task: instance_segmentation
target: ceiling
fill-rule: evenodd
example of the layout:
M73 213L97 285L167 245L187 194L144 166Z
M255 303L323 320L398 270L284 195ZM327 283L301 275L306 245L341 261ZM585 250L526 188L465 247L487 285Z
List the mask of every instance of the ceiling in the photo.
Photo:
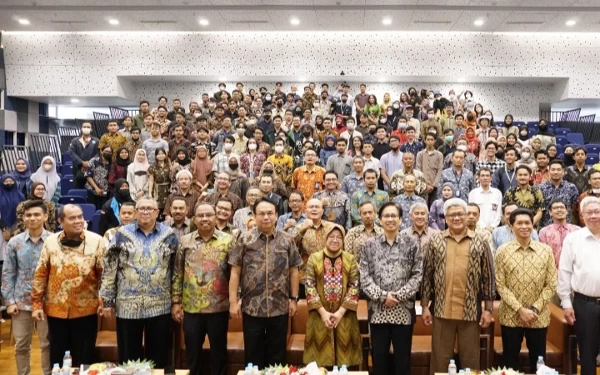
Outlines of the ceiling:
M186 31L418 31L490 32L600 32L600 0L104 0L100 2L93 0L0 0L0 30L9 31ZM110 19L119 20L118 26L109 24ZM29 25L23 25L18 22L23 19L29 20ZM481 27L474 25L475 20L483 20ZM300 24L292 25L290 21L296 17ZM565 25L568 20L575 21L573 27ZM388 25L382 24L385 17L392 22ZM208 25L200 25L199 20L208 20Z

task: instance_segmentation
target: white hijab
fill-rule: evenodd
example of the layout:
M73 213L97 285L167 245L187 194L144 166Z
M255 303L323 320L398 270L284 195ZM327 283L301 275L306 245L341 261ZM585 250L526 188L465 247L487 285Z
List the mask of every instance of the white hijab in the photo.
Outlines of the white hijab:
M136 191L143 190L147 182L148 178L148 174L139 175L134 172L141 171L148 171L149 164L146 153L144 149L138 149L136 152L133 163L134 183ZM142 154L144 155L144 162L138 162L138 156Z
M40 182L44 184L46 189L43 199L49 201L53 198L61 179L56 170L56 163L55 159L51 156L45 156L42 161L40 166L34 174L32 174L30 178L32 182ZM45 171L43 167L44 163L47 160L51 161L53 165L52 169L48 172Z

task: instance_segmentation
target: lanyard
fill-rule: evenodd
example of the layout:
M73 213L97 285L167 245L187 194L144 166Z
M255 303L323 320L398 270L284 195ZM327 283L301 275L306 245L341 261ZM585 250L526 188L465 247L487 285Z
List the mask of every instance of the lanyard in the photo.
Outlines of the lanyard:
M456 197L460 197L461 192L460 191L460 184L462 179L463 173L462 171L460 174L460 179L459 176L453 169L453 172L457 186L456 184L456 194L455 192Z
M506 176L509 181L509 185L512 185L512 182L514 178L516 172L514 169L511 176L509 177L508 171L506 166L505 169L504 167L505 171L505 172Z

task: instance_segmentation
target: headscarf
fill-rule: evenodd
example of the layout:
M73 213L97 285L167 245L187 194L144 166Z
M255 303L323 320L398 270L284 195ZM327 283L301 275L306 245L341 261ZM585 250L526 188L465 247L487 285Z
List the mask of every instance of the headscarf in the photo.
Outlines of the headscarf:
M548 136L554 137L555 136L553 131L548 129L548 125L546 122L546 125L544 127L540 126L538 127L538 131L535 135Z
M478 138L474 129L475 128L467 128L464 134L465 137L469 144L474 141L478 140ZM471 133L474 135L470 136L469 137L469 133Z
M18 172L15 167L14 173L13 171L12 175L14 180L17 185L17 187L20 191L24 191L24 187L31 176L31 169L30 164L28 160L24 158L18 158L17 162L21 160L25 162L26 166L26 170L22 172Z
M194 159L191 163L190 169L195 180L201 184L205 185L212 170L213 163L208 156L208 148L203 144L199 144L196 149L196 154ZM201 149L206 150L206 155L204 158L200 158L197 151Z
M190 164L192 161L189 155L188 151L185 147L181 147L179 148L178 148L176 153L175 156L175 161L180 165L183 167L184 167ZM184 152L185 156L186 157L182 160L181 161L178 157L178 155L180 152Z
M343 239L345 236L345 231L343 227L337 224L332 223L332 225L329 230L327 230L325 234L325 238L326 238L335 230L340 232ZM339 255L341 255L341 254L344 249L344 242L342 239L341 244L341 248L339 251ZM328 249L326 245L324 247L324 251ZM327 256L327 254L324 255Z
M38 198L38 197L34 195L35 189L40 185L45 187L45 185L41 182L33 182L30 188L31 188L31 190L29 196L28 195L27 199L32 200L43 200L43 198Z
M320 151L320 156L319 154L321 164L324 168L326 164L329 157L336 154L337 152L335 145L336 146L336 137L330 134L325 137L323 148ZM329 147L328 145L327 147L327 142L330 138L333 142L333 146Z
M148 169L150 165L147 158L146 151L143 149L138 149L136 152L133 163L134 183L136 191L142 191L148 180ZM142 162L138 162L137 157L143 152L145 160Z
M126 147L120 147L117 151L116 156L116 160L117 165L124 167L127 167L131 162L129 153L129 149ZM126 159L122 159L120 156L120 154L122 150L126 150L128 152L128 156Z
M13 227L17 222L16 211L17 205L21 202L25 200L25 198L22 192L20 192L16 185L16 180L14 188L9 190L4 187L4 182L9 178L13 179L12 174L4 174L0 179L0 216L2 220L7 227Z
M110 206L117 220L120 224L119 214L121 205L126 202L132 202L132 200L130 192L125 193L121 193L120 189L122 185L128 183L126 179L117 179L115 183L115 187L113 197L111 200Z
M519 128L518 139L521 141L528 141L530 137L529 136L529 130L527 126L523 126ZM527 133L526 135L523 135L520 133L524 131L528 132Z
M442 194L440 195L442 200L442 201L446 201L448 199L455 197L456 191L456 189L453 183L449 182L445 182L442 186L440 191L443 191L444 187L449 186L452 191L452 196L451 194L450 198L444 198Z
M502 124L503 127L508 128L512 126L514 126L514 119L512 115L511 114L507 114L506 116L505 114L504 120ZM510 125L506 123L506 119L509 118L512 120Z
M55 159L51 156L47 156L42 159L40 166L35 173L31 175L31 182L41 182L46 186L46 191L43 199L46 200L51 201L56 191L57 186L61 179L56 170L56 164ZM54 166L50 172L46 172L43 167L43 165L46 160L50 160Z

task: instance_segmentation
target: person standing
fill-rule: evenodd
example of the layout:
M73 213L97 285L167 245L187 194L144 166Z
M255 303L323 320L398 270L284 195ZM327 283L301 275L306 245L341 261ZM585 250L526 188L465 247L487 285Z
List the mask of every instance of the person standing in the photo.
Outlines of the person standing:
M90 160L91 160L98 155L99 149L98 151L99 139L91 135L92 129L92 125L88 122L84 122L81 126L81 137L72 139L69 147L70 155L73 162L73 171L75 172L74 179L74 187L78 189L83 189L86 182L85 174L89 165Z
M316 165L317 157L316 151L312 149L309 149L304 152L304 161L305 165L295 170L293 174L292 183L292 189L301 191L305 198L305 202L317 192L323 190L324 186L324 179L325 169Z
M409 214L412 222L411 226L401 231L401 232L415 237L419 243L419 247L422 252L426 249L427 244L433 235L440 232L440 231L429 226L429 215L428 208L426 203L415 203L410 207Z
M377 172L372 169L367 169L364 173L365 188L355 192L351 198L351 217L354 225L362 223L359 213L359 208L363 202L368 201L373 203L377 212L384 203L389 201L389 196L387 192L377 189Z
M515 177L516 172L515 169L516 161L518 158L518 154L515 148L508 146L504 151L504 158L505 164L503 167L496 170L493 175L491 186L497 189L504 195L508 189L517 185L517 181Z
M557 292L560 299L565 319L569 325L574 325L578 343L581 369L581 375L592 375L596 373L596 360L600 347L600 343L598 339L600 335L600 327L597 323L600 319L600 305L597 301L600 297L600 274L598 270L600 266L600 259L598 255L598 248L600 244L600 198L594 197L585 197L581 203L580 207L586 227L567 235L564 241L558 269L558 285Z
M349 198L352 198L352 195L357 191L364 189L365 185L363 176L364 168L364 159L361 155L353 156L352 166L354 171L346 176L342 181L342 185L341 190L348 195Z
M97 234L84 229L84 219L82 210L78 205L69 204L59 207L57 217L64 231L48 236L45 240L33 278L31 295L33 320L40 321L47 320L50 346L50 363L61 363L66 350L71 350L73 369L81 364L94 363L95 351L98 323L98 314L102 312L98 296L103 269L102 263L105 252L104 239Z
M263 198L257 201L253 209L257 227L240 235L230 253L228 262L232 266L229 287L229 311L231 316L239 318L243 315L244 347L245 363L251 362L261 368L279 363L285 363L288 324L289 316L294 316L297 310L298 290L299 283L298 268L302 262L292 236L275 228L278 207L267 199ZM241 286L241 298L238 298L238 290Z
M336 151L337 153L329 157L327 161L326 168L329 171L334 171L340 181L343 181L345 177L351 174L352 170L353 158L346 154L347 145L348 141L344 138L339 137L336 141Z
M519 356L523 339L525 337L529 354L529 372L533 372L539 355L545 358L547 329L550 323L550 315L549 304L555 292L557 284L557 275L551 248L539 242L530 240L533 229L533 214L531 210L520 208L510 213L510 224L515 234L515 239L500 247L495 258L495 276L498 293L502 297L498 312L502 335L503 357L503 364L506 368L519 369Z
M416 181L415 177L411 175L407 175L404 179L404 193L394 197L392 201L401 207L403 212L407 213L401 220L400 230L403 230L413 225L410 215L408 213L412 205L419 203L427 204L426 203L425 199L415 194Z
M499 190L490 186L492 174L492 171L486 167L481 167L478 171L478 176L480 184L480 187L476 188L469 192L468 198L468 202L476 204L479 208L480 214L480 218L478 224L480 228L488 230L490 234L500 223L502 216L502 200L503 196Z
M444 168L443 163L444 155L439 151L435 150L434 146L436 139L436 135L432 133L427 133L425 136L425 144L426 148L418 153L416 157L416 169L424 173L426 184L426 199L430 205L437 196L437 189L440 184L441 174Z
M3 300L7 306L7 312L11 317L12 331L15 341L15 357L18 375L29 375L31 371L30 357L32 336L35 327L38 333L41 356L41 367L44 375L49 375L51 371L51 366L49 354L48 327L47 320L35 322L32 317L32 304L31 295L33 275L38 262L44 241L51 233L44 229L44 224L48 219L49 214L47 204L42 200L30 200L23 205L23 220L26 230L15 236L8 242L5 259L2 270L2 283L1 290Z
M178 242L175 232L170 228L156 221L159 214L158 204L153 198L142 198L136 202L137 221L119 228L111 242L104 258L104 269L100 294L103 310L102 315L110 318L114 312L117 319L117 342L120 362L126 362L130 360L145 359L152 360L157 368L163 368L169 364L168 352L165 348L165 342L169 343L169 331L171 316L171 282L173 261Z
M279 216L277 220L276 228L279 230L291 233L295 226L302 224L306 220L306 216L302 209L304 200L303 194L298 191L292 191L289 196L289 200L288 201L290 212L286 214Z
M585 225L582 212L579 208L584 198L589 196L596 197L600 197L600 169L596 167L591 169L588 173L588 178L590 186L590 189L584 192L579 196L578 205L578 209L579 223L581 227Z
M488 244L480 235L468 230L466 223L467 203L459 198L451 198L444 203L444 214L448 229L433 236L424 252L425 256L421 306L423 310L422 315L425 325L433 324L430 374L445 371L454 354L454 346L457 339L460 350L459 357L462 367L480 369L480 357L479 342L480 328L487 328L492 320L493 303L495 295L495 281L492 255ZM481 311L481 301L485 301L485 310Z
M415 164L415 155L411 152L404 152L402 158L402 168L395 172L392 176L390 181L389 190L390 197L402 194L404 191L404 178L408 175L413 175L417 180L415 190L417 194L423 197L427 197L427 188L426 190L427 183L423 172L414 168Z
M559 199L555 199L549 203L548 209L553 220L553 223L542 228L539 233L539 241L547 245L552 249L556 266L558 267L563 244L566 236L570 233L581 229L579 226L567 223L567 208L565 202Z
M567 207L567 223L571 223L572 219L572 214L576 212L579 193L576 186L569 182L564 180L565 169L562 161L558 160L551 161L549 166L550 180L542 182L539 186L539 188L544 198L544 207L549 207L550 203L555 199L559 199L566 203ZM543 227L552 224L552 219L549 213L549 210L544 210L540 224Z
M382 224L384 233L367 240L360 248L360 277L361 287L368 299L369 316L374 374L389 374L388 359L390 355L390 344L393 345L394 374L409 374L413 330L416 319L415 307L415 296L419 289L423 274L423 255L415 238L398 232L402 218L402 209L392 202L387 202L379 209L379 219Z
M201 360L202 346L207 335L210 342L210 364L212 375L222 375L226 374L227 354L227 335L229 316L229 295L228 284L229 266L227 262L233 239L232 235L216 230L216 210L212 205L203 202L197 205L194 215L194 221L198 230L181 237L175 257L172 286L172 303L171 314L173 319L179 323L183 322L187 361L191 375L200 375L206 365Z
M540 189L537 187L530 185L531 169L525 165L520 165L516 167L516 175L517 185L508 189L505 194L503 203L505 207L509 205L515 205L524 208L528 208L534 212L534 226L536 226L542 217L544 209L544 197Z
M117 152L121 147L126 147L128 142L126 137L121 133L119 133L119 126L117 122L111 119L108 123L107 128L108 132L103 135L100 139L98 147L99 147L99 150L103 150L105 146L110 146L112 153L112 161L115 162L118 155Z
M330 170L324 174L325 190L318 192L313 195L313 199L320 199L324 207L323 218L324 219L342 226L346 231L350 229L352 223L350 213L350 200L347 194L337 188L340 186L338 177L334 171Z
M102 150L101 154L91 159L84 175L87 181L85 188L87 191L87 202L95 205L97 209L101 209L103 205L108 199L109 188L108 177L112 160L112 151L111 146L107 145Z
M443 185L447 182L451 182L456 197L468 202L469 194L475 187L473 174L468 170L464 168L464 163L466 155L466 152L459 149L452 154L452 167L443 170L440 179L440 184ZM441 191L437 194L441 197Z

